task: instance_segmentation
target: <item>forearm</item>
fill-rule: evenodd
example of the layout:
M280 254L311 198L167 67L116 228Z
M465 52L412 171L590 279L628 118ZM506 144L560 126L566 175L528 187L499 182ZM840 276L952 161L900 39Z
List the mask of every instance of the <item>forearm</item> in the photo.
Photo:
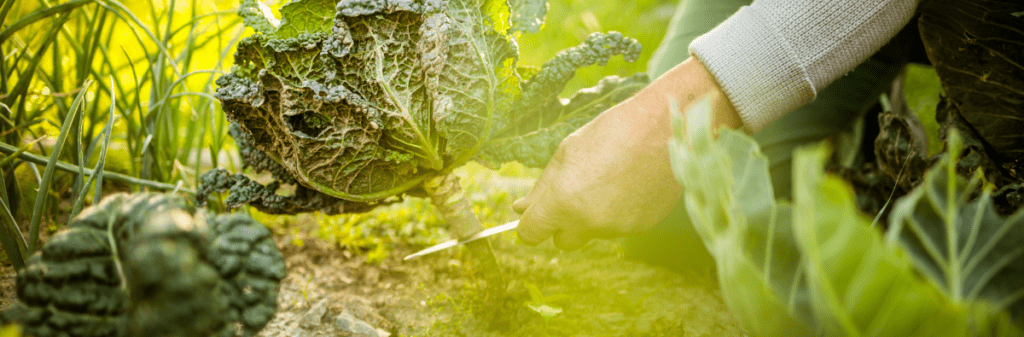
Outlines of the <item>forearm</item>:
M735 108L745 126L756 131L788 112L813 100L818 91L865 60L889 40L911 19L918 0L755 0L751 6L745 7L713 30L695 40L690 46L690 52L705 65Z

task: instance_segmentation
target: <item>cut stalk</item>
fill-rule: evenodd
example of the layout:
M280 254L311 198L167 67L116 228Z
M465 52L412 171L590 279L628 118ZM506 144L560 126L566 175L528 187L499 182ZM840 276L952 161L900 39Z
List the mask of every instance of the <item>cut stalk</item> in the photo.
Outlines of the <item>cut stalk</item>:
M429 195L434 206L440 211L444 220L448 223L449 227L460 240L484 230L480 220L472 210L472 206L466 197L457 177L452 173L444 176L431 179L424 183L424 187ZM497 295L500 291L504 291L506 284L488 239L481 239L464 244L470 251L474 266L483 275L486 282L487 293Z

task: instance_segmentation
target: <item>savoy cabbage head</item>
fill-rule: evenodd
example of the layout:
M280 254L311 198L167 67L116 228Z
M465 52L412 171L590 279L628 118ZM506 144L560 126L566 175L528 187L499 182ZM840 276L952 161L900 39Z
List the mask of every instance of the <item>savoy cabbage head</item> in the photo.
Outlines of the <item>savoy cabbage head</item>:
M578 67L604 63L617 54L632 62L640 55L640 44L616 32L592 34L580 45L561 52L539 69L519 66L516 36L539 29L547 9L545 0L299 0L283 5L279 22L262 3L246 0L241 8L245 24L258 32L239 43L232 72L220 78L216 95L234 126L232 132L248 165L273 172L279 181L300 185L297 197L287 198L272 193L277 187L257 185L240 176L216 171L204 177L204 191L230 189L240 197L229 197L228 204L249 202L266 211L290 213L317 210L333 213L357 211L422 186L427 179L442 176L471 160L493 165L516 160L530 166L544 166L562 139L601 112L645 86L647 79L642 73L628 78L610 77L566 100L557 96Z

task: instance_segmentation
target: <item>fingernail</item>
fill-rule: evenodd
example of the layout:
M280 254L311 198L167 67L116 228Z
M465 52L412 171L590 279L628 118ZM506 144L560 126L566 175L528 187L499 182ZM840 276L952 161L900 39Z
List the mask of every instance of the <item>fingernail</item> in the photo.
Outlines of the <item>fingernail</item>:
M517 213L522 214L525 210L527 208L525 204L525 198L520 198L513 202L513 210Z
M517 232L515 236L516 236L518 245L519 244L521 244L529 246L536 246L536 244L535 243L531 243L526 240L524 240L522 236Z

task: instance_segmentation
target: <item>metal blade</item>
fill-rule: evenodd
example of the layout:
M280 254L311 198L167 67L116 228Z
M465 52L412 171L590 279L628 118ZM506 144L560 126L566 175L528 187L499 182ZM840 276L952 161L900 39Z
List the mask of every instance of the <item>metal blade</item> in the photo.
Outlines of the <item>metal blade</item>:
M408 260L439 251L459 245L494 235L495 234L518 228L519 220L516 220L502 225L489 228L479 232L469 237L462 240L450 240L440 244L433 246L407 256L402 260Z

